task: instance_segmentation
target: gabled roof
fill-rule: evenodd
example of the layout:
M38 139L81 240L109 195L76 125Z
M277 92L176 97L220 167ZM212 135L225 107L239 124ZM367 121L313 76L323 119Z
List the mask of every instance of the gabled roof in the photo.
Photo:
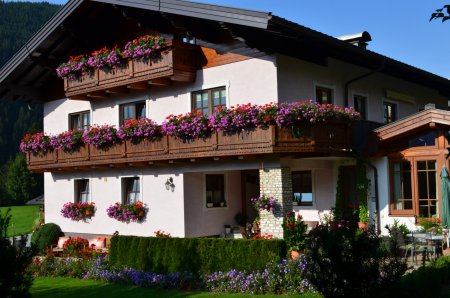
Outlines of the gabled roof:
M382 68L380 72L400 78L438 90L441 94L450 96L450 83L447 79L356 46L273 15L271 13L177 0L71 0L59 10L51 20L28 41L26 45L13 56L0 71L0 99L37 100L52 100L64 96L62 82L56 77L55 69L59 63L66 61L70 55L88 53L105 45L112 45L116 42L115 35L132 24L155 29L168 33L182 29L190 32L199 39L215 44L230 43L236 40L243 41L247 47L270 53L279 53L323 65L327 65L327 58L331 57L361 66L373 70ZM59 86L49 93L50 86Z
M446 126L450 127L450 111L443 110L439 109L427 109L422 111L401 119L392 123L385 125L374 130L374 131L378 136L379 140L383 142L384 141L396 140L400 136L404 135L408 135L419 131L423 131L427 129L432 129L438 126Z

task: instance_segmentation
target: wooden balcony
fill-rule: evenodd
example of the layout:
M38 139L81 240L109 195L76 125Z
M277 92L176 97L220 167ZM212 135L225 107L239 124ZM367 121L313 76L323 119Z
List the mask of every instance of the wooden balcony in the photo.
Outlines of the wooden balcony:
M152 85L169 85L171 81L186 82L191 82L195 81L196 71L199 65L198 59L200 51L199 47L195 45L174 41L168 41L166 47L161 51L161 55L156 61L146 60L132 60L125 62L113 69L108 68L96 70L83 76L77 80L72 80L64 79L64 89L67 97L75 99L90 99L98 97L106 97L112 93L122 93L129 89L145 89Z
M198 160L211 161L218 158L222 159L231 158L280 157L284 156L299 157L326 156L348 156L350 149L350 125L342 123L325 124L305 125L295 130L271 126L267 129L259 128L248 133L229 135L224 135L220 133L213 133L211 137L206 139L199 139L189 142L184 142L179 139L165 136L158 141L150 142L145 140L137 144L127 141L113 146L106 150L100 150L91 145L82 147L74 153L68 153L61 151L53 151L42 154L27 153L28 168L33 172L86 170L101 168L109 168L133 166L147 166L158 163L167 164L176 160L178 162Z

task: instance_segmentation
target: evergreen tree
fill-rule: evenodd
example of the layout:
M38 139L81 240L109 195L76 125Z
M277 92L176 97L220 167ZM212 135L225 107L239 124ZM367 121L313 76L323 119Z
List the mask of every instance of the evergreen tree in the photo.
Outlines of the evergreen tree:
M30 173L27 168L25 156L19 152L14 159L8 163L7 168L5 180L5 185L6 191L11 200L14 205L18 205L22 204L28 200L32 199L35 194L36 196L36 187L38 184L36 179L33 174Z

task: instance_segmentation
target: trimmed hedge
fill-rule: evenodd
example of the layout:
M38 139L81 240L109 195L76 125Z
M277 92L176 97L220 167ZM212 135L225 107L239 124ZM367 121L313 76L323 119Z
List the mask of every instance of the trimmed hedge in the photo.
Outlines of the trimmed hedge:
M124 236L114 236L111 240L111 244L109 260L111 265L120 267L125 266L156 273L165 273L187 271L209 273L217 271L227 271L232 269L252 271L265 269L267 263L272 260L277 262L286 257L287 253L285 240L250 239L194 238L167 238Z
M34 233L33 232L32 239L31 238L32 243L36 244L39 252L54 244L57 244L58 240L59 237L63 235L63 234L60 228L57 224L51 223L47 223L40 229Z

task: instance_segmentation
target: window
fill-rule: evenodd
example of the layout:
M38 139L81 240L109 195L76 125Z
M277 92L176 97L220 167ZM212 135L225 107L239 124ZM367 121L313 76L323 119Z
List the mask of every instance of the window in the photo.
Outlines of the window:
M437 177L437 170L436 160L424 160L420 158L412 157L405 161L397 161L391 162L391 213L401 215L415 215L420 217L431 218L438 217Z
M297 171L292 173L292 178L293 198L294 202L296 202L298 206L313 206L312 179L312 175L311 171Z
M89 184L89 180L87 179L81 179L77 180L74 180L75 192L75 202L78 203L88 203L89 201L89 195L90 191Z
M437 216L437 192L436 169L436 161L432 160L425 161L417 161L417 188L418 194L419 212L419 216L429 218Z
M316 86L316 101L321 104L332 104L333 102L333 91L332 89L319 86Z
M85 130L89 127L90 123L90 111L82 111L84 112L72 113L74 114L69 114L69 130Z
M411 166L409 160L404 162L395 162L392 164L393 178L393 205L394 209L399 210L412 210L413 208L412 194L411 171Z
M193 110L201 111L205 115L211 115L218 106L226 107L226 88L224 87L217 88L199 91L192 93L192 106Z
M361 117L363 120L367 118L367 114L366 107L367 98L364 96L358 95L354 95L354 107L356 111L360 113Z
M140 200L140 179L137 177L130 177L128 178L122 178L123 199L123 203L126 204L132 204Z
M389 102L384 102L384 123L388 124L389 123L396 121L397 117L397 105L393 103Z
M145 101L141 101L143 102L137 102L126 104L124 104L120 105L120 124L124 124L126 120L133 119L142 119L146 117L146 106Z
M206 194L206 204L207 208L218 207L222 207L226 206L225 193L225 174L205 174Z

